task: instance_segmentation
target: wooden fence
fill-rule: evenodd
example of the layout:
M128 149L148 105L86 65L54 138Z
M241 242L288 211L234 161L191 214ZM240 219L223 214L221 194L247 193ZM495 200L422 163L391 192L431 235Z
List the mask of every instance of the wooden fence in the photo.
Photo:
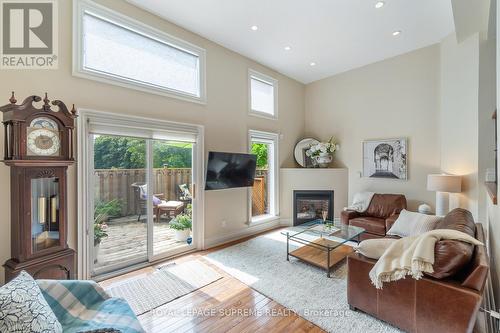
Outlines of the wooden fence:
M115 199L119 199L123 202L122 207L121 216L134 215L138 213L139 202L137 202L139 198L134 190L133 184L144 184L146 179L145 169L97 169L94 172L95 196L93 200L105 202ZM192 177L190 168L159 168L153 170L153 186L154 193L163 194L165 200L178 200L180 193L178 185L185 184L191 187L191 181ZM262 169L256 171L256 178L254 183L252 201L252 216L261 215L267 213L268 200L267 195L267 184L268 170Z
M137 206L139 208L138 197L134 189L133 184L144 184L146 180L146 169L99 169L94 171L95 189L95 201L101 201L105 202L115 199L119 199L123 202L121 216L133 215L137 214ZM185 184L191 187L191 181L192 177L190 168L180 168L176 169L170 168L159 168L153 170L153 186L154 193L163 194L165 200L177 200L180 194L178 185Z
M256 216L265 214L269 213L268 210L268 200L267 196L268 192L267 190L268 180L268 169L257 169L253 188L252 189L252 216Z

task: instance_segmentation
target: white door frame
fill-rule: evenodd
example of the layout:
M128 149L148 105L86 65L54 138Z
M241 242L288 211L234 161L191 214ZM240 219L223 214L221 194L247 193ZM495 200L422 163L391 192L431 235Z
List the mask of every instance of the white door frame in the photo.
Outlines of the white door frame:
M193 180L195 187L193 194L193 206L197 209L193 210L193 244L191 248L204 249L204 192L201 187L204 182L204 168L203 164L204 158L204 126L198 125L166 121L156 119L125 115L88 109L78 109L79 117L77 123L77 250L78 279L89 279L91 275L91 265L93 246L88 237L90 225L89 221L93 213L92 199L88 199L87 193L94 193L89 174L93 167L93 156L89 133L90 129L89 123L90 119L101 119L105 122L109 121L115 124L123 124L124 128L142 127L149 128L153 130L178 131L188 130L196 135L196 142L193 152ZM152 227L148 227L148 257L151 261L178 254L176 250L157 257L152 256L152 239L153 232ZM152 219L152 208L148 206L148 219ZM152 196L152 186L148 186L148 196ZM147 181L151 180L151 175L147 175ZM152 154L149 154L149 159L152 160ZM148 164L153 162L148 160Z

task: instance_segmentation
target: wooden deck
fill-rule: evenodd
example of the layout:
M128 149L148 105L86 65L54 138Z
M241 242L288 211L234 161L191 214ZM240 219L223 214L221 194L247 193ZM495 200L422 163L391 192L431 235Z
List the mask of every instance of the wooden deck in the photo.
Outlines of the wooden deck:
M204 259L203 255L221 248L226 247L251 238L247 237L241 240L229 243L219 247L183 256L170 261L179 263L194 260L201 260L221 274L223 278L215 282L166 304L154 310L139 316L139 320L147 332L212 332L216 333L229 332L237 333L250 332L278 332L323 333L322 329L271 299L251 288ZM125 280L143 277L156 271L155 267L151 266L140 270L107 280L100 283L105 288Z
M143 221L130 221L132 222L112 223L108 224L108 236L102 240L97 258L99 259L95 265L96 268L100 268L126 261L145 257L147 253L147 224ZM164 222L154 223L153 237L154 241L153 250L155 254L163 253L185 243L176 241L174 237L174 230L169 228L168 223Z

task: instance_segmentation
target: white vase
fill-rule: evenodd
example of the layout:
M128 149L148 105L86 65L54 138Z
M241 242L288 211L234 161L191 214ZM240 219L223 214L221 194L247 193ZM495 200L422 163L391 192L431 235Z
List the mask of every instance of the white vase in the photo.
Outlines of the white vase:
M190 234L190 229L186 229L182 230L175 230L175 238L177 241L184 242L186 241Z
M316 160L318 164L321 168L327 168L332 161L333 157L332 154L328 153L320 153L320 155L316 157Z

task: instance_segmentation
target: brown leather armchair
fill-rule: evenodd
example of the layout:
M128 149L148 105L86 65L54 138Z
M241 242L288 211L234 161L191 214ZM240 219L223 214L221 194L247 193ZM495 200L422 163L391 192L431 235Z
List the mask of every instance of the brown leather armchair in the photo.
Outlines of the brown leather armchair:
M377 261L368 258L358 253L354 253L347 257L348 273L347 297L350 308L354 310L360 310L408 332L429 332L452 333L473 332L476 316L482 300L482 296L489 269L489 260L484 246L476 246L453 240L441 240L436 243L435 252L434 273L425 275L419 281L409 277L404 279L384 284L383 289L376 289L371 283L369 272ZM451 212L439 223L436 229L454 229L473 235L481 242L485 243L483 230L481 224L475 224L470 212L460 209L456 209Z
M396 194L375 194L372 199L369 206L365 212L361 213L354 211L341 211L341 220L343 224L357 226L364 228L367 231L361 235L360 240L385 237L386 233L392 226L398 217L400 212L407 207L406 197L404 195Z

